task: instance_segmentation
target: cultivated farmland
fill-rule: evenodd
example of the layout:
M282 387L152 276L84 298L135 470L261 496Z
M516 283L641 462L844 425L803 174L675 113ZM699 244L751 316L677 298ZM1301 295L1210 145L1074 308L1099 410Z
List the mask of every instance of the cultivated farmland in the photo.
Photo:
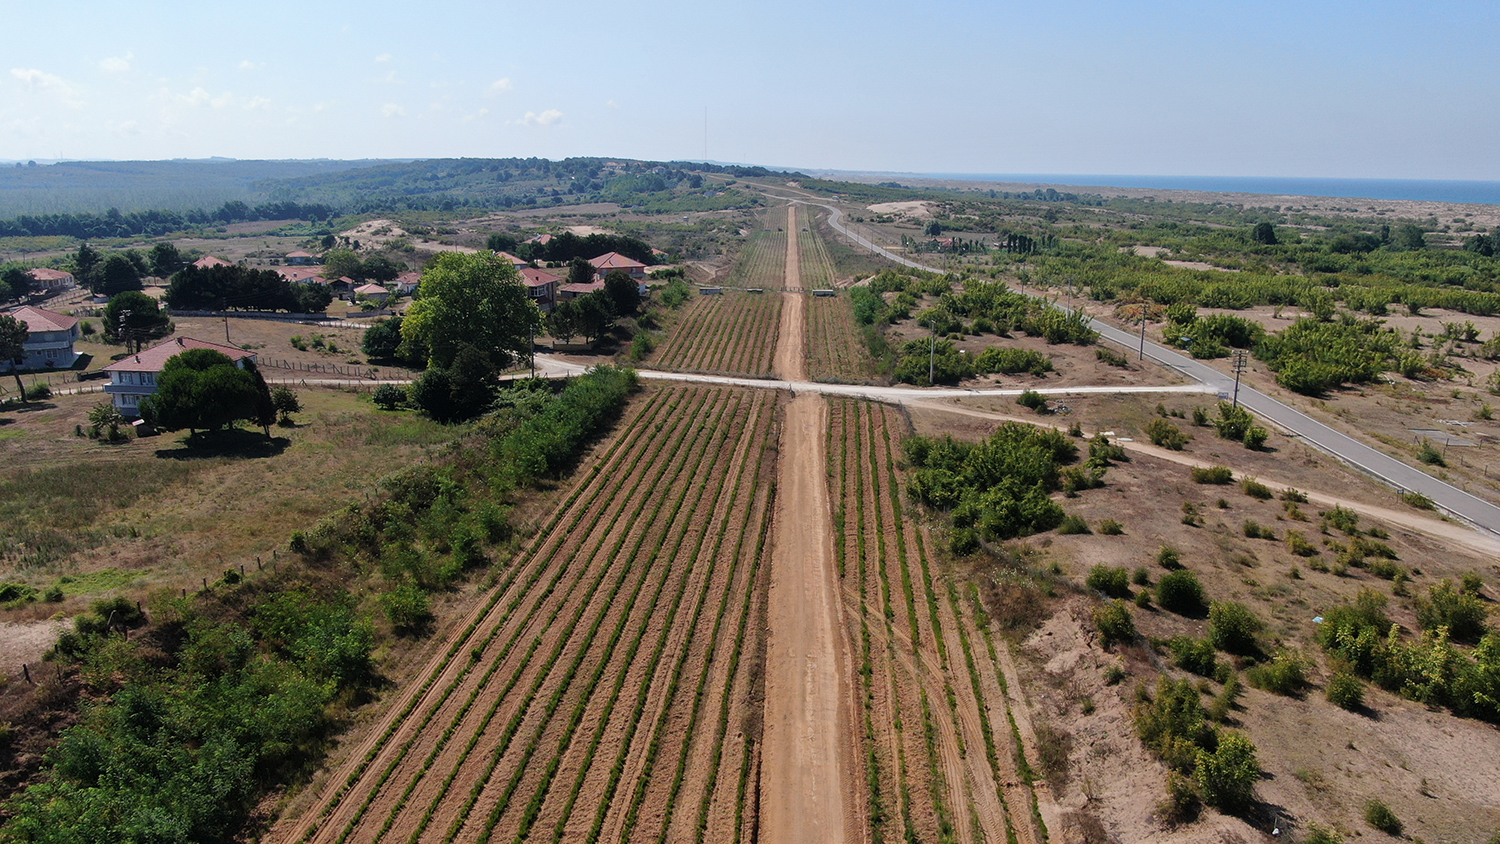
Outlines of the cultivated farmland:
M650 362L654 368L680 371L765 377L770 376L782 302L778 295L726 290L722 296L697 296L684 310L676 325Z
M926 538L904 511L895 454L907 427L899 411L880 405L845 400L832 403L827 447L830 496L833 503L837 563L853 637L858 699L856 722L863 772L859 779L873 841L1042 841L1036 798L1007 696L1004 642L997 642L975 615L981 611L978 596L943 576L929 557Z
M564 502L502 573L488 600L432 661L327 784L319 802L277 831L280 841L723 841L743 840L756 823L767 538L774 506L777 396L700 387L658 391L639 401Z

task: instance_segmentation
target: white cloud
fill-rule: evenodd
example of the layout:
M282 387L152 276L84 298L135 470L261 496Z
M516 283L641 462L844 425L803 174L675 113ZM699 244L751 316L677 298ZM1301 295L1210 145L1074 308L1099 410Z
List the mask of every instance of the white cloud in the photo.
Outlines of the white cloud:
M611 99L606 102L607 107L613 110L617 110L621 108L617 101Z
M255 96L244 104L243 109L247 111L263 110L267 110L272 102L270 99L262 96Z
M563 115L561 111L554 109L549 109L539 113L528 111L519 122L523 125L530 126L550 126L562 119Z
M471 123L489 113L488 108L480 108L479 110L471 114L466 115L462 118L462 122L467 123Z
M99 63L100 70L104 72L114 74L128 72L131 67L131 62L133 59L133 53L128 52L124 57L110 57L103 60Z
M392 103L387 103L381 108L381 115L387 118L402 117L406 116L406 111L404 107L398 104Z
M487 88L486 95L491 97L506 93L513 89L512 81L508 77L498 79L491 83Z
M241 71L250 71L257 70L265 66L264 62L257 63L247 59L246 59L239 62L238 69Z
M195 108L207 105L220 110L231 104L234 100L233 92L226 92L218 96L213 95L199 85L186 94L177 94L172 96L173 102L185 106Z
M376 63L382 63L390 61L392 58L392 54L388 53L384 53L375 57L373 61Z
M76 90L60 77L37 69L12 68L10 72L13 77L21 82L28 91L53 95L70 107L79 107L84 104L78 100Z

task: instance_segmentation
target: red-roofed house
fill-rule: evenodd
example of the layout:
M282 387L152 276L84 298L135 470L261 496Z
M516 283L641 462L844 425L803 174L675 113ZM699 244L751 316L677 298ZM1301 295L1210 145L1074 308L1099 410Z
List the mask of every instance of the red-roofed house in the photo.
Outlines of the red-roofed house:
M47 268L36 268L28 271L28 275L32 278L36 285L46 292L54 292L71 289L76 286L76 281L73 275L65 271Z
M320 282L319 270L307 267L277 269L278 274L289 283L312 284Z
M588 283L570 283L561 285L558 292L559 299L566 300L602 290L605 286L601 280Z
M33 306L24 306L7 312L28 326L28 337L23 346L23 355L19 368L32 370L52 368L61 369L71 368L78 356L74 349L74 343L80 336L79 319ZM16 366L14 361L0 361L0 371L9 371Z
M292 266L306 266L315 264L317 260L315 255L300 250L289 253L285 256L286 264Z
M550 311L557 301L559 285L563 282L563 278L543 270L527 267L520 270L523 281L527 287L530 297L540 310L544 312Z
M123 415L138 416L140 399L155 393L157 385L157 377L169 359L188 349L210 349L224 354L242 368L245 360L255 362L256 354L238 348L185 337L176 337L102 368L110 374L110 382L104 389L111 397L114 405Z
M529 262L509 253L502 251L498 251L493 253L498 257L502 258L511 262L513 266L518 270L524 267L529 266Z
M193 262L193 266L203 269L207 269L218 266L232 266L231 262L215 256L206 256Z
M360 296L372 301L382 303L389 297L390 293L388 289L382 285L372 282L357 287L352 291L356 296Z
M395 295L402 295L409 296L417 291L420 281L420 273L412 271L408 271L399 274L393 282Z
M646 282L646 265L642 263L616 252L610 252L588 261L595 268L596 278L601 281L611 272L616 271L624 272L637 282L639 291L642 296L648 295L648 288Z
M536 235L526 241L528 243L533 243L544 246L550 243L555 237L551 234L544 234L546 233Z

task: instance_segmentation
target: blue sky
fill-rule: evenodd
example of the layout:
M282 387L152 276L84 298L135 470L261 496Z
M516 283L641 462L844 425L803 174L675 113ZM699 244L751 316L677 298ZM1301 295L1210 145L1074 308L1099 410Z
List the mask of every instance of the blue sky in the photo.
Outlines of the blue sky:
M435 2L20 2L0 0L10 38L0 60L0 158L335 158L600 155L653 159L703 158L711 159L809 168L925 172L1286 176L1500 180L1500 49L1500 2L1312 2L1207 3L1197 2L806 2Z

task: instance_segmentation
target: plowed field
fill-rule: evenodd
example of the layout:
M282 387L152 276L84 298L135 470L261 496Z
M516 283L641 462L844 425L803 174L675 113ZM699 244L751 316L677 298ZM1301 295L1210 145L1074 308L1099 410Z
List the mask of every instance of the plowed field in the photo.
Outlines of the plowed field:
M776 336L781 316L781 294L773 293L756 294L727 289L721 296L695 296L651 361L652 368L687 372L758 377L770 377Z
M686 387L659 391L638 402L616 436L527 548L506 567L489 600L431 663L304 816L282 823L276 840L329 842L572 841L739 841L749 837L756 823L768 544L774 494L778 397L747 391Z
M977 598L965 594L929 561L923 534L903 511L895 455L906 426L897 409L842 399L831 403L828 453L830 496L833 503L837 560L848 622L854 626L854 662L858 679L856 724L862 749L861 804L867 807L873 839L889 841L1042 842L1032 789L1019 767L1018 736L1008 708L998 646L975 618Z
M852 305L846 291L841 290L836 297L809 297L806 302L807 314L807 373L812 380L860 383L870 382L876 375L875 365L854 320Z

